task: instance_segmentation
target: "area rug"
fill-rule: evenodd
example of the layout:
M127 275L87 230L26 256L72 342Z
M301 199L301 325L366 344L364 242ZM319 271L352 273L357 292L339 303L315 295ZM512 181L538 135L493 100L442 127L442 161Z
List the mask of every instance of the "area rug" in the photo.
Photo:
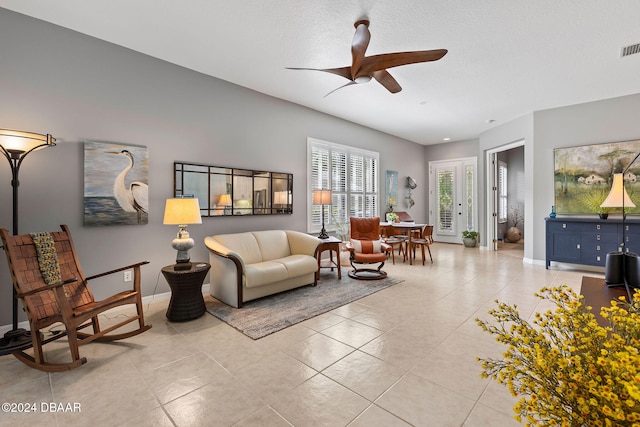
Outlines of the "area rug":
M208 313L222 320L253 339L258 339L308 319L327 312L404 281L400 278L389 277L379 280L356 280L349 277L346 269L342 269L342 279L338 280L336 272L323 274L315 287L309 285L244 303L243 307L239 309L231 307L211 297L206 302Z

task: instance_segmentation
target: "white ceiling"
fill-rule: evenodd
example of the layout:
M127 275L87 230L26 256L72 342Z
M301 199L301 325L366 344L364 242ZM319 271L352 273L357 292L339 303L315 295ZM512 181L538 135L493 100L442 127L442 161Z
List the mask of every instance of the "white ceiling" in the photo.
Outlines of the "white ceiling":
M620 48L640 42L640 0L351 0L0 0L0 6L153 56L184 67L425 145L478 137L481 132L534 111L631 94L640 92L640 53L620 59ZM371 41L366 54L446 48L450 52L439 61L388 69L404 90L392 95L376 82L346 87L324 98L327 93L348 81L339 76L315 71L292 71L284 67L340 67L350 65L354 22L364 17L370 20Z

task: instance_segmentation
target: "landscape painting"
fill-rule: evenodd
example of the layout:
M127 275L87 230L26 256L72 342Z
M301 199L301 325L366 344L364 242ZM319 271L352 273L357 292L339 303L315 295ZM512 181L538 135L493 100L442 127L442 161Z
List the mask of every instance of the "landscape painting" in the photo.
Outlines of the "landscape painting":
M625 211L630 214L640 213L640 183L638 179L640 172L640 160L632 163L636 156L640 151L640 140L598 144L566 148L554 149L554 188L556 213L565 215L578 214L598 214L621 213L622 208L601 208L600 205L609 194L613 180L613 174L622 172L631 164L624 176L625 187L629 196L637 207L633 208L625 207Z
M84 147L84 226L126 225L147 224L149 207L148 190L148 162L147 147L142 146L100 142L85 142Z

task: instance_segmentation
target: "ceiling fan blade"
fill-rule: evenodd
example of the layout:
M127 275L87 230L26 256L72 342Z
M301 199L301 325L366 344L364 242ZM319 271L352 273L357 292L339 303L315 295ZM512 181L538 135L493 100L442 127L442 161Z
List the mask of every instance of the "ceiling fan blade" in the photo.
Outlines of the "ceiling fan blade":
M370 22L366 20L356 21L355 25L356 31L353 38L351 50L352 50L352 57L351 78L354 79L365 56L365 53L371 37L368 27Z
M445 49L440 49L436 50L419 51L407 52L401 52L375 55L364 58L363 62L357 75L370 75L375 71L381 70L404 65L423 62L436 61L445 56L448 51Z
M373 78L377 81L383 86L391 93L396 93L402 90L401 86L398 83L391 75L387 70L378 70L373 73Z
M285 67L286 69L295 70L304 70L321 71L330 73L338 75L350 80L352 80L351 71L351 67L346 67L327 69L307 68Z
M335 92L338 90L351 85L356 84L356 82L352 81L347 83L346 84L335 89L331 91L325 95L323 96L326 97Z

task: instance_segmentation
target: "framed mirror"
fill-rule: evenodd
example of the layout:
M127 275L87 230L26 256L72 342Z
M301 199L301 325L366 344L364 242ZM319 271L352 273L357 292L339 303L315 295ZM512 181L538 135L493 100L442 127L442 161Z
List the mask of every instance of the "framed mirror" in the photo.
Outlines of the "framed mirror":
M174 197L185 196L197 197L200 203L201 215L213 217L221 216L256 215L293 214L293 200L292 196L293 180L293 175L289 173L258 171L182 162L174 162Z

